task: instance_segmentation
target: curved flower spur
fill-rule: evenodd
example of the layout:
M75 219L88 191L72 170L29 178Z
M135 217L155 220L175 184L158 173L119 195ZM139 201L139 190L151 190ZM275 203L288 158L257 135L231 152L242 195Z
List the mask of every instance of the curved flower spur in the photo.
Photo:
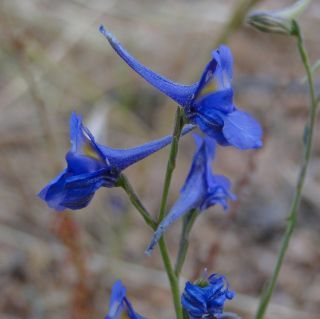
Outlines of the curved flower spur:
M230 192L231 184L226 176L213 174L211 170L211 165L215 151L215 142L212 138L208 137L203 138L195 134L194 135L197 149L194 155L190 170L184 185L181 190L180 196L164 219L159 225L146 251L146 255L150 255L155 246L163 234L170 226L174 222L195 208L199 212L201 212L213 205L218 204L222 206L226 210L228 207L228 199L236 200L235 195Z
M131 165L143 159L170 144L172 140L172 136L167 136L161 139L150 142L137 147L126 149L116 149L98 144L91 133L82 123L82 117L72 113L70 121L70 127L71 149L66 155L67 168L65 169L42 190L38 195L42 199L52 208L59 211L67 208L74 210L84 208L89 204L95 193L100 187L115 187L122 171ZM194 127L187 125L181 134L186 134Z
M233 102L233 90L231 86L231 82L233 73L233 60L231 50L226 46L222 45L216 50L212 52L212 57L203 72L199 81L191 85L184 85L175 83L156 73L142 64L126 51L126 49L119 43L115 37L102 26L100 26L100 31L118 54L129 66L149 83L157 89L178 103L184 110L186 116L191 123L197 124L204 133L216 139L218 143L224 146L231 145L240 149L252 149L262 147L262 130L260 125L251 115L236 108Z

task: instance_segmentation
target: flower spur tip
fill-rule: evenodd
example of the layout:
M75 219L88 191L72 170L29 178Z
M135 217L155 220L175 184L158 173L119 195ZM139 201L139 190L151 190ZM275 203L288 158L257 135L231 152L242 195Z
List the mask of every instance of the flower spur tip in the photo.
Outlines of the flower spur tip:
M157 231L156 231L151 240L144 253L144 255L150 257L152 253L162 234L162 232L159 238L159 236Z
M101 24L99 28L100 33L109 41L112 41L113 43L114 39L114 38L112 34L105 28L103 24Z
M144 255L148 257L150 257L152 252L152 248L151 250L149 247L144 251Z

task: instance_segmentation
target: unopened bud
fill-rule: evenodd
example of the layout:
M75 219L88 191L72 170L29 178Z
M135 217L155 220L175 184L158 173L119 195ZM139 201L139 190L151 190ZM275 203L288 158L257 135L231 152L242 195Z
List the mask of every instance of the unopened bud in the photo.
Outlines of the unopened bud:
M290 35L292 34L293 26L292 21L284 18L282 18L276 15L266 11L257 11L248 16L247 21L247 23L259 30L263 32L283 34Z
M300 0L291 6L277 11L256 11L251 13L246 19L247 23L261 31L265 32L282 34L289 35L295 34L294 33L295 28L294 24L294 20L304 11L311 0Z

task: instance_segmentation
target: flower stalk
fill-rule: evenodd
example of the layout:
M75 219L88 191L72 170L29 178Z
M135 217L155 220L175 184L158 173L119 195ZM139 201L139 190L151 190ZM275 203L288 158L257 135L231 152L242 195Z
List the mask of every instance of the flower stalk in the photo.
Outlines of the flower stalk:
M183 126L185 122L183 109L178 106L176 111L174 128L173 133L173 138L170 150L165 177L163 188L159 214L158 221L159 225L165 216L169 191L172 178L173 172L175 168L179 142ZM182 309L180 301L179 281L176 275L173 267L171 263L169 254L167 246L163 237L159 241L159 247L163 262L170 284L176 315L177 319L183 319Z
M117 186L122 187L128 195L130 200L134 206L139 212L147 224L154 230L157 228L158 223L160 223L165 216L167 202L169 191L178 151L178 146L183 127L185 123L183 110L178 106L176 113L173 135L167 166L160 208L160 214L159 212L158 222L155 222L146 208L145 208L127 179L123 173L117 181ZM159 247L164 266L169 280L174 305L177 319L181 319L183 318L180 300L179 282L171 262L169 252L167 246L163 237L159 241Z
M154 231L156 228L156 223L151 216L140 200L138 196L135 192L128 179L124 174L121 174L117 182L117 186L122 187L126 193L128 195L129 199L133 205L138 211L148 226L149 225Z
M198 211L196 209L192 209L184 218L183 221L182 230L180 238L179 247L178 253L175 266L175 273L178 278L179 278L182 269L186 256L189 245L189 235L193 225L198 215Z
M177 319L183 319L182 309L180 299L179 281L176 275L170 259L170 257L167 246L163 237L159 240L159 247L164 266L169 280L170 284L171 291Z
M284 234L272 276L261 297L259 306L254 319L263 319L271 298L277 282L278 278L289 244L291 238L296 226L299 206L300 206L301 198L306 176L307 171L312 152L313 140L316 123L318 101L316 97L315 92L313 73L308 54L306 50L300 28L297 22L293 19L293 24L294 30L292 35L296 37L297 45L301 60L306 71L309 88L310 99L309 116L305 128L304 148L303 157L292 203L285 234Z
M164 238L161 238L159 242L159 246L164 265L169 281L173 299L174 304L177 316L177 319L182 319L182 312L180 303L180 299L179 284L170 260L170 256ZM157 224L152 218L150 214L144 206L138 196L135 192L133 188L124 174L121 175L116 185L123 188L127 194L131 202L141 215L147 224L155 231Z
M178 106L176 111L174 128L173 133L173 138L170 150L165 177L162 194L160 209L158 220L159 224L164 218L167 205L167 201L173 172L175 168L176 163L176 159L178 151L178 146L182 130L184 123L184 114L183 109Z

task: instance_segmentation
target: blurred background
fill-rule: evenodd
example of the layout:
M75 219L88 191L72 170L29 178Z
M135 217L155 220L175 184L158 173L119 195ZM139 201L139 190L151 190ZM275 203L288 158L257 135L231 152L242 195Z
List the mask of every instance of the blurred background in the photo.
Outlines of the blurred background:
M171 318L173 311L167 281L157 249L149 259L143 253L152 234L120 189L100 189L89 207L77 212L55 213L36 197L40 189L64 167L64 156L69 147L69 115L74 110L83 115L86 123L101 143L120 148L130 147L171 133L175 108L174 103L140 79L115 53L98 31L100 23L105 24L135 57L156 71L178 82L191 83L197 80L210 57L210 52L221 42L227 42L234 54L236 105L252 113L262 123L265 133L265 144L261 150L243 152L230 148L219 148L214 171L229 176L233 183L233 190L239 198L227 214L217 207L211 208L198 219L191 235L190 251L183 270L181 284L198 276L204 268L226 274L238 297L227 305L227 310L234 311L246 318L252 318L265 280L271 276L296 180L302 145L302 133L308 110L308 88L299 81L305 75L293 39L259 33L239 23L252 4L256 8L276 9L293 1L211 0L186 1L106 0L0 0L0 177L0 319L103 318L108 308L108 297L112 283L118 278L122 279L138 312L149 318ZM267 317L284 319L319 318L320 304L320 150L318 129L314 150L299 216L299 221ZM125 171L150 212L157 215L168 153L167 148ZM314 1L300 19L312 61L319 59L320 1ZM186 176L195 146L189 135L182 141L168 205L173 203ZM177 222L167 234L170 251L175 255L181 225Z

